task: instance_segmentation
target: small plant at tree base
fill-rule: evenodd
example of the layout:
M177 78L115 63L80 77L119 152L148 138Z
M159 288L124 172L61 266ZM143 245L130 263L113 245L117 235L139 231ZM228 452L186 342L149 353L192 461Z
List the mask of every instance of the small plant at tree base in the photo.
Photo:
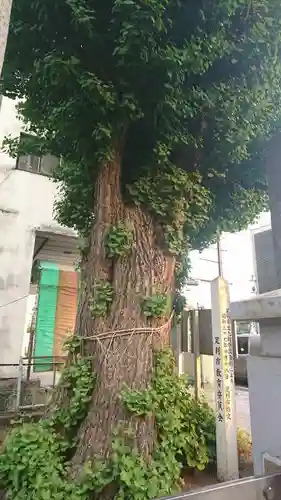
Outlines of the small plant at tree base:
M64 388L66 396L64 405L54 409L52 416L36 423L20 425L13 429L6 439L3 450L0 456L0 487L6 490L9 498L16 500L26 499L35 500L63 500L66 496L72 500L83 499L83 496L79 496L83 489L79 484L67 481L67 458L72 452L75 442L76 433L87 412L95 382L95 378L92 373L90 362L79 357L80 347L80 341L78 337L71 337L65 344L69 349L69 353L72 363L62 371L60 386Z
M75 448L74 432L85 415L95 382L91 375L90 365L80 359L72 366L65 368L62 374L63 384L72 392L64 410L58 408L50 418L34 424L25 424L14 429L7 438L0 459L0 487L5 489L9 499L20 500L88 500L103 492L109 485L114 485L117 500L147 500L171 493L179 488L180 484L181 471L185 465L202 470L206 465L214 460L215 438L215 418L213 412L204 401L196 401L188 388L186 379L176 375L174 358L170 349L155 353L155 372L150 386L142 392L124 388L120 396L122 403L128 412L138 418L154 417L156 437L149 463L148 463L134 447L135 432L133 427L118 424L113 434L111 453L107 460L95 459L85 464L84 471L78 479L69 481L67 476L68 470L68 458ZM68 341L72 354L78 356L80 345L75 337Z
M62 426L65 432L72 432L72 430L77 428L78 424L85 418L88 405L91 399L91 395L95 379L95 378L91 372L91 368L90 363L82 359L78 359L76 363L72 364L63 371L61 384L70 391L70 402L67 407L61 406L56 411L53 419L54 425Z
M113 298L113 287L109 282L105 281L100 281L95 284L93 297L91 297L90 302L90 309L92 313L93 317L101 317L106 315L109 307L112 302Z
M73 355L77 355L80 353L81 345L81 338L78 336L72 335L65 340L63 346L64 351Z
M131 499L146 500L170 494L179 489L182 468L187 466L201 470L214 461L215 439L215 418L214 413L203 400L197 402L190 391L185 377L178 377L176 373L174 356L170 350L166 349L155 354L155 373L150 387L144 391L136 391L125 388L121 395L122 401L128 411L139 418L154 417L156 427L156 439L150 462L145 462L139 453L134 450L133 446L134 434L133 430L128 432L125 439L118 437L116 441L114 450L116 455L114 459L116 464L122 464L118 472L120 489L118 498L124 500Z
M238 453L239 461L241 466L244 466L248 464L252 461L252 440L250 434L247 430L239 428L237 432L237 441Z
M146 317L151 318L157 318L163 316L163 315L167 309L168 300L166 295L155 295L150 297L146 297L143 301L142 307L143 313Z
M130 250L132 246L133 238L133 233L127 228L125 224L119 223L118 225L112 226L106 235L106 239L105 243L106 251L108 258L114 258L121 257L127 254Z

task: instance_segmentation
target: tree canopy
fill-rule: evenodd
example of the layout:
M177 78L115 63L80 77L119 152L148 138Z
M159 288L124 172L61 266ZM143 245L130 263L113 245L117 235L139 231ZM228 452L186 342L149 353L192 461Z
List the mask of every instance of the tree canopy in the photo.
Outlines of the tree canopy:
M4 95L23 100L20 109L28 131L43 140L35 147L63 158L55 176L61 182L62 197L57 205L58 220L85 233L92 224L95 180L100 166L117 150L121 151L122 171L122 185L124 200L144 205L163 227L166 241L170 248L179 249L183 243L198 248L210 243L217 230L238 230L250 223L266 205L266 182L263 167L263 157L267 140L280 124L281 104L280 26L281 4L276 0L59 0L55 2L14 0L3 81Z
M206 405L193 399L184 380L177 376L172 353L167 349L173 316L171 305L175 287L176 258L187 268L186 248L199 248L211 242L217 231L241 229L253 220L266 205L266 181L263 165L268 139L280 128L281 106L281 2L273 0L14 0L2 83L5 95L21 100L19 108L29 135L21 144L9 140L9 150L52 154L62 159L55 173L61 194L56 206L58 220L88 237L82 267L75 337L70 344L69 365L61 378L66 384L55 398L51 417L42 423L14 432L0 461L0 476L9 495L24 498L73 498L105 500L145 500L169 494L179 485L183 464L201 469L212 460L214 443L214 417ZM32 459L20 460L18 451L24 448ZM222 353L231 363L230 354L222 345Z

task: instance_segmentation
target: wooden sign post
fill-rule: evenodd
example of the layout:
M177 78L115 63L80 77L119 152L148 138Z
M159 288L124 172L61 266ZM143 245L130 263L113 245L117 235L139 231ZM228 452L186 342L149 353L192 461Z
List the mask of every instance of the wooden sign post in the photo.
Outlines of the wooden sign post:
M239 478L238 462L235 399L234 364L232 330L229 314L229 291L227 282L220 277L211 282L212 316L212 325L213 347L215 391L216 409L216 433L217 455L217 473L219 481L227 481Z

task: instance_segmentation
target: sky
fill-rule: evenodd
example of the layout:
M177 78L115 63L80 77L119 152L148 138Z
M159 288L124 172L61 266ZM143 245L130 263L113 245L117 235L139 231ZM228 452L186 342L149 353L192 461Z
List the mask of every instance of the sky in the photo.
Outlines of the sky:
M230 297L230 301L237 301L248 297L254 294L252 290L255 285L255 272L254 257L252 243L252 232L255 230L261 230L270 226L270 213L267 212L262 214L255 225L250 226L248 230L238 233L228 234L224 234L221 241L222 253L223 274L225 278L229 283ZM205 280L210 281L218 276L217 252L216 245L214 245L205 250L201 254L195 250L191 255L192 268L191 277L197 280ZM194 287L190 287L184 292L189 304L195 307L198 305L207 308L211 307L210 282L200 282L199 286ZM210 260L215 262L209 262Z

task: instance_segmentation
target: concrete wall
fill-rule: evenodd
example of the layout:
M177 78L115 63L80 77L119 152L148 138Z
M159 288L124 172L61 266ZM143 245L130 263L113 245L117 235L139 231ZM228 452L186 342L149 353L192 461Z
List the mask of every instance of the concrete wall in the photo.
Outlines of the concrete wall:
M53 218L53 206L56 193L56 188L54 184L49 178L28 172L15 170L16 160L10 157L2 151L0 155L0 365L6 363L17 363L21 353L22 343L26 312L35 237L35 229L42 226L59 228ZM16 117L15 103L4 97L0 112L0 144L6 135L18 136L22 128ZM3 371L0 366L0 376ZM16 372L10 368L9 375L11 371Z
M185 311L181 326L180 324L172 331L172 346L178 360L179 371L182 373L186 373L192 377L194 377L194 370L192 337L187 320L188 314L191 311ZM213 383L213 347L212 338L211 315L211 310L206 309L199 311L199 348L201 355L202 379L205 384ZM235 377L238 382L247 382L247 369L246 362L247 356L240 355L239 357L236 357L236 336L234 324L232 324L233 338L233 345L235 364ZM187 341L188 336L191 340Z
M214 385L214 375L213 360L213 356L201 355L201 380L204 385ZM194 378L195 370L194 355L191 353L184 352L180 354L181 358L180 365L183 373L189 376L193 379Z
M201 355L201 372L202 382L205 384L214 384L213 361L213 355ZM247 360L248 356L240 356L234 360L235 370L235 378L237 382L243 383L247 382ZM181 373L185 373L193 378L194 376L194 366L193 353L182 352L180 355L181 358L179 364Z
M212 327L211 310L207 309L199 311L199 337L200 353L207 355L212 355L213 353Z
M234 361L234 366L235 376L236 382L244 383L247 382L247 360L248 356L246 355L239 355L239 357L235 358Z
M256 273L258 292L262 294L273 290L277 289L277 285L275 265L274 259L273 238L271 229L267 229L267 230L254 233L253 235L254 251L256 262Z
M253 455L254 471L256 475L264 474L264 455L267 453L274 457L281 457L281 427L280 423L281 405L281 393L280 389L281 371L281 359L250 355L247 360L248 368L248 379L250 399L251 428L252 432L253 448Z

